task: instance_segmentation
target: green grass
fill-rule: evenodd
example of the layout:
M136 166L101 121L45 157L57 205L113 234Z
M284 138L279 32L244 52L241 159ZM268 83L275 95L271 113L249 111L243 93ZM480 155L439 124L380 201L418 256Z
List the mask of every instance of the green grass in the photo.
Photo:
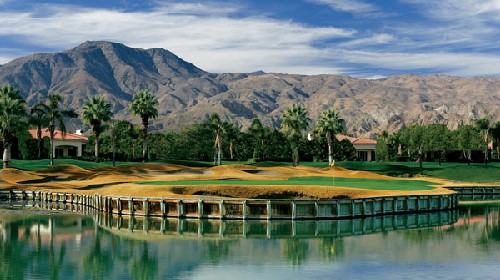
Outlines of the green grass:
M282 185L291 185L336 186L358 188L377 190L400 190L405 191L428 190L432 189L431 183L426 181L414 180L410 181L390 180L357 179L355 178L329 177L307 176L309 177L293 177L286 180L241 180L237 179L215 180L189 180L167 181L141 182L138 184L147 185L181 185L185 186L190 185L243 185L250 186L273 185L279 186Z
M437 162L424 162L421 170L419 164L414 162L336 162L335 165L341 167L353 170L361 170L374 172L380 174L397 177L413 177L417 175L423 175L431 177L442 178L450 180L465 182L490 183L500 182L500 162L491 162L487 165L476 163L468 165L464 163L449 163L445 162L440 167ZM24 170L37 170L44 169L49 167L49 160L12 160L12 167ZM98 163L86 161L69 159L55 159L55 164L72 164L86 169L111 166L112 162L108 161ZM149 163L164 163L182 165L192 167L210 167L215 165L211 162L180 160L171 160L167 161L154 161ZM223 165L232 164L248 164L259 167L291 166L291 162L258 162L254 163L239 161L224 161ZM319 168L327 167L327 163L323 162L301 162L301 165ZM117 162L116 165L130 165L143 164L142 162Z
M487 165L475 163L468 165L464 163L443 163L440 167L437 162L424 162L421 170L419 164L414 162L340 162L335 165L353 170L360 170L369 171L385 175L399 177L412 177L416 175L423 175L431 177L440 178L457 181L485 183L490 182L500 182L500 162L491 162Z
M12 160L12 167L17 169L33 171L45 169L50 167L48 158L41 160ZM117 161L115 166L131 165L135 165L153 163L161 163L174 164L192 167L210 167L214 165L206 162L198 161L192 161L174 160L169 161L152 161L147 163L139 162L129 162ZM112 166L112 161L105 161L97 163L96 162L79 160L71 159L55 159L54 162L55 165L65 164L69 164L81 167L82 168L88 169L104 167L108 167Z

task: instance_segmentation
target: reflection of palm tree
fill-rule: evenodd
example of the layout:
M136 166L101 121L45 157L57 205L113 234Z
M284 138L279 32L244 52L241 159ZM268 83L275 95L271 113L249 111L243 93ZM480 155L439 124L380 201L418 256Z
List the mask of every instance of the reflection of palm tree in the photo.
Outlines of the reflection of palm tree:
M297 239L287 239L282 241L282 253L284 257L291 261L294 266L300 266L308 257L309 252L309 248L308 244L304 241Z
M229 246L228 241L216 240L210 240L206 242L207 246L206 250L204 255L208 258L211 263L216 264L224 257L227 257L229 254Z
M500 240L500 208L498 208L494 214L496 215L496 219L493 220L493 224L491 226L491 237L492 239L497 241Z
M318 245L318 249L322 258L325 260L330 261L337 259L343 255L344 248L343 243L343 239L339 238L338 239L332 238L321 238L323 239L319 239Z
M107 251L103 251L101 247L101 240L102 236L101 231L102 230L96 229L94 236L94 243L90 251L87 255L83 256L83 267L87 278L98 279L103 279L107 278L109 272L112 267L112 256Z
M132 275L134 279L156 279L156 276L158 268L158 259L149 255L148 245L146 241L142 241L142 251L141 255L139 259L134 261L131 266L129 266L130 270L130 274Z

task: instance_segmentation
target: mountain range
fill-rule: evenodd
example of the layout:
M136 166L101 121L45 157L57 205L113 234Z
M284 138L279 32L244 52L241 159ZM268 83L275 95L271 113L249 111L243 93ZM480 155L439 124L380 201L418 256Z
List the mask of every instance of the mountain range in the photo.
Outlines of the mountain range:
M296 103L303 104L312 118L311 129L323 111L331 108L335 109L346 122L347 133L357 137L372 137L384 130L392 132L412 124L445 123L452 129L464 124L468 124L486 116L491 116L493 121L500 121L500 78L490 77L480 77L464 78L446 75L400 75L371 80L339 75L301 75L257 72L251 73L209 73L184 60L164 49L144 49L130 48L122 44L103 41L91 41L64 52L36 54L16 59L0 66L0 83L9 83L21 90L29 105L45 100L49 92L60 93L64 107L78 110L92 95L101 94L112 104L116 119L125 119L139 124L139 119L131 115L128 108L134 93L146 89L153 93L159 102L159 118L151 121L151 129L159 131L178 130L188 125L201 122L211 113L217 113L224 119L245 130L255 117L268 127L279 128L284 110Z

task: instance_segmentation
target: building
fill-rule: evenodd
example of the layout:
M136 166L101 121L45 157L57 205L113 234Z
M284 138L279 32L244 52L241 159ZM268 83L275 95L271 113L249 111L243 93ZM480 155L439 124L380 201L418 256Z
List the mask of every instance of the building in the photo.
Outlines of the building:
M88 140L87 136L82 135L79 130L75 133L65 133L64 136L60 130L55 130L54 135L54 145L52 153L56 157L82 157L83 151L84 146ZM42 131L42 139L46 137L50 138L50 131L45 127ZM37 139L37 129L28 131L33 138Z
M371 139L359 138L355 138L343 135L336 135L337 140L340 141L346 139L352 143L354 147L357 152L358 159L362 161L374 161L375 159L375 149L377 142L377 141Z

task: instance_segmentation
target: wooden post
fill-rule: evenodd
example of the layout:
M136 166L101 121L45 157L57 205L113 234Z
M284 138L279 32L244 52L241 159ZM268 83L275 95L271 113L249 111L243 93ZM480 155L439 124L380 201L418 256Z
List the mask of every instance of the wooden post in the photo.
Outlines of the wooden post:
M160 205L161 215L162 217L166 217L167 215L166 205L164 200L163 199L160 201Z
M198 201L198 219L204 218L203 217L203 201L204 200L200 199Z
M149 202L147 198L143 200L143 205L144 215L147 216L149 215Z
M272 213L271 200L267 200L267 206L266 204L267 208L266 206L267 212L267 220L270 220L272 217Z

